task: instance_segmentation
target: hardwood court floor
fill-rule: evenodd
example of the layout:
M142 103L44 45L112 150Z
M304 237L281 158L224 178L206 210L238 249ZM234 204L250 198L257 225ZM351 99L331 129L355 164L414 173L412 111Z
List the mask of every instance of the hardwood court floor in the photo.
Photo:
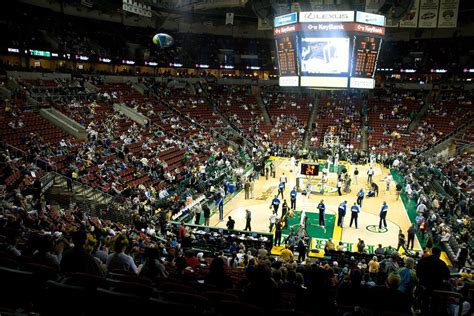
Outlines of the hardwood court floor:
M370 165L357 165L359 172L358 180L352 179L351 193L343 193L341 197L337 193L315 194L304 196L298 193L297 200L297 210L313 213L317 213L316 207L320 200L324 199L326 206L326 214L337 214L337 206L346 199L348 206L346 215L344 219L344 228L333 227L333 240L337 243L341 241L355 246L360 238L368 245L374 246L381 244L385 247L390 245L395 248L398 243L398 233L400 228L405 235L411 224L401 199L396 200L395 185L393 180L387 193L384 178L390 171L379 164L374 167L375 171L374 180L379 185L379 197L365 198L359 216L359 228L349 227L350 217L350 208L357 199L356 194L360 188L364 186L366 193L369 189L367 182L367 171ZM284 173L288 178L289 183L287 184L284 197L290 205L289 192L296 184L296 178L299 174L299 165L294 171L290 173L290 164L287 158L274 157L276 168L276 177L266 180L264 176L256 180L254 188L254 198L245 200L244 192L242 191L224 206L224 221L220 223L217 214L211 217L210 226L226 228L227 217L231 216L236 222L235 229L243 230L245 226L245 210L249 209L252 213L251 227L253 231L262 232L269 232L269 218L272 211L270 207L271 201L277 193L277 187L280 176ZM384 232L377 232L379 221L379 211L384 200L389 206L387 217L388 231ZM330 173L328 185L336 187L336 173ZM353 177L353 172L356 166L346 164L349 174ZM415 250L421 250L419 242L415 239ZM313 179L314 183L320 183L321 175ZM320 236L310 236L318 238L327 238L327 234ZM312 225L317 225L317 221L313 221ZM281 205L278 213L281 215Z

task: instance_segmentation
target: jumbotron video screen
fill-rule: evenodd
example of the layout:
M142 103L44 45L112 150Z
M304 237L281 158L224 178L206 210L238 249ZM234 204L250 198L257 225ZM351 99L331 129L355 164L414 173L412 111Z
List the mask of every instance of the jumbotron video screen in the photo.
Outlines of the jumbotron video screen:
M274 34L276 43L280 86L297 86L317 88L336 88L341 89L348 88L371 89L375 87L375 72L377 61L385 31L385 16L355 11L323 11L319 12L296 12L274 18Z

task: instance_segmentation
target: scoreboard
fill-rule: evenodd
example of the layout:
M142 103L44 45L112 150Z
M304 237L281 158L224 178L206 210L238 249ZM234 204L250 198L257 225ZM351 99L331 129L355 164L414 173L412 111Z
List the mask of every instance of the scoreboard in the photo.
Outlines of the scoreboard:
M301 175L310 176L318 176L319 172L319 164L315 163L302 163L301 165L301 169L300 171Z
M354 47L355 62L353 66L354 68L352 73L356 76L366 78L373 78L381 42L381 38L377 38L372 36L362 37L358 36L355 40Z
M326 88L352 88L371 89L375 87L375 72L377 61L385 31L385 16L355 11L316 11L314 12L296 12L275 18L273 29L276 45L280 79L280 86L299 86L325 89Z
M285 36L277 39L278 50L278 57L280 73L284 76L297 76L297 54L295 37Z

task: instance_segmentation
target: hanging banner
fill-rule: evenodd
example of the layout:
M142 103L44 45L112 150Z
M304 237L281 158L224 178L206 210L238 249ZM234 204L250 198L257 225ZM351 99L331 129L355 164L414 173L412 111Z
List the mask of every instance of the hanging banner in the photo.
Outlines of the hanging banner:
M388 16L386 17L385 26L390 28L394 28L399 26L398 20L393 18L394 17Z
M366 0L365 11L365 12L372 13L378 13L379 10L381 6L382 5L381 0Z
M266 20L259 17L258 18L258 30L272 30L272 24L270 23Z
M324 9L324 4L323 0L313 0L309 2L311 3L310 4L312 11L323 11Z
M229 24L233 25L234 23L234 13L226 13L226 19L225 23L226 25Z
M417 26L420 0L415 0L412 9L400 19L400 27L403 28L416 28Z
M457 24L459 5L459 0L440 0L440 6L438 22L438 28L456 28Z
M419 18L418 27L423 28L436 28L438 19L439 0L421 0L420 3Z

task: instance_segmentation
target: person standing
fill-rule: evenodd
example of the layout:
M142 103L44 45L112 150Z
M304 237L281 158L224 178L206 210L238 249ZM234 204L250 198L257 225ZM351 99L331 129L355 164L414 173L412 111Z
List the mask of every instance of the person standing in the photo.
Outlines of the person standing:
M285 242L289 249L293 252L294 252L296 243L296 238L295 233L293 227L291 227L288 235Z
M459 270L460 269L464 268L466 261L469 256L469 250L466 243L463 243L459 249L457 254L456 257L456 266Z
M405 235L403 233L401 229L399 230L398 239L398 245L396 251L398 252L401 247L405 252L406 254L407 250L407 249L405 245L406 243Z
M350 193L351 191L350 187L351 185L351 181L352 181L350 176L347 173L344 181L344 192L346 193Z
M337 183L337 191L339 196L343 195L342 194L341 190L342 186L342 182L340 178L338 178Z
M389 192L390 190L390 186L393 179L392 175L390 174L389 174L385 177L386 187L386 191Z
M398 289L401 292L412 297L415 288L418 283L418 278L416 274L416 271L413 269L414 265L414 259L410 257L406 257L404 260L405 264L405 266L399 270L400 279L401 279L400 285Z
M402 188L402 185L399 183L397 183L396 186L396 200L399 200Z
M368 181L366 181L370 184L374 183L373 182L373 180L374 170L372 166L371 166L367 172L368 177Z
M209 226L210 213L210 209L207 204L204 204L203 209L202 207L204 218L204 224L205 226Z
M286 214L287 214L289 209L287 203L287 202L285 199L282 206L282 213L281 218L284 218Z
M358 179L359 171L357 167L356 167L354 171L354 180L356 185L358 185Z
M293 172L293 170L296 166L296 159L293 155L290 159L290 172Z
M254 197L254 185L255 181L252 179L250 182L250 199L253 199Z
M276 212L274 212L270 215L269 219L270 223L269 228L269 232L272 233L273 228L277 220L277 216Z
M244 184L245 200L246 200L250 198L250 181L248 180L246 180Z
M228 218L228 220L226 224L228 230L234 230L235 224L235 220L232 219L230 215Z
M280 183L283 183L283 189L284 191L287 181L288 181L286 176L284 172L283 172L281 177L280 178Z
M388 208L388 206L386 202L384 201L382 206L381 209L380 214L379 231L382 229L382 222L387 230L387 224L386 219Z
M407 232L408 238L407 248L409 249L413 249L414 247L414 241L416 232L416 228L414 224L412 224L408 230Z
M273 200L272 199L272 204L271 204L274 210L274 213L278 214L278 210L280 203L280 199L279 201L278 196L275 196Z
M246 220L246 225L244 229L245 230L251 231L251 211L247 209L246 210L245 218Z
M302 262L305 261L306 255L306 245L303 238L300 238L297 243L298 258L298 262Z
M325 211L326 207L323 200L321 200L317 207L319 211L319 225L323 227L325 227Z
M182 241L183 238L187 236L187 232L186 228L184 224L184 221L181 221L180 225L178 229L178 240L181 241Z
M358 215L360 211L360 209L358 205L354 201L354 205L351 208L351 214L350 227L352 227L352 223L355 222L355 228L358 229Z
M419 283L427 288L428 291L439 290L444 289L444 281L449 280L450 276L450 271L445 262L440 259L441 251L439 248L436 247L432 249L432 255L424 257L418 262L416 269L416 274L419 279Z
M266 180L268 180L270 169L268 165L266 165L265 168L265 174Z
M274 246L280 246L281 244L282 232L281 221L277 219L276 223L275 224L275 235Z
M282 200L284 198L283 191L284 193L285 184L282 182L280 182L278 186L278 192L277 196L279 197L281 193Z
M270 171L272 175L273 179L274 178L276 177L276 173L275 168L273 161L270 163Z
M160 210L159 215L159 219L160 231L162 236L166 236L166 232L167 218L166 213L168 213L164 210L158 209Z
M289 249L289 245L285 245L285 247L280 253L280 257L283 261L284 262L288 262L293 261L293 254L291 250Z
M196 209L195 207L195 224L198 225L200 224L201 212L201 208L197 207Z
M219 214L219 220L222 222L224 220L223 217L223 207L224 203L222 195L219 193L217 196L217 200L216 204L218 208Z
M296 188L293 188L291 192L290 193L290 199L291 209L295 210L296 206L296 201L297 193Z
M364 195L365 197L365 192L363 188L362 188L358 191L357 198L357 203L361 209L363 203Z
M345 201L341 203L338 208L338 216L337 225L342 228L343 226L344 216L346 215L347 201Z

